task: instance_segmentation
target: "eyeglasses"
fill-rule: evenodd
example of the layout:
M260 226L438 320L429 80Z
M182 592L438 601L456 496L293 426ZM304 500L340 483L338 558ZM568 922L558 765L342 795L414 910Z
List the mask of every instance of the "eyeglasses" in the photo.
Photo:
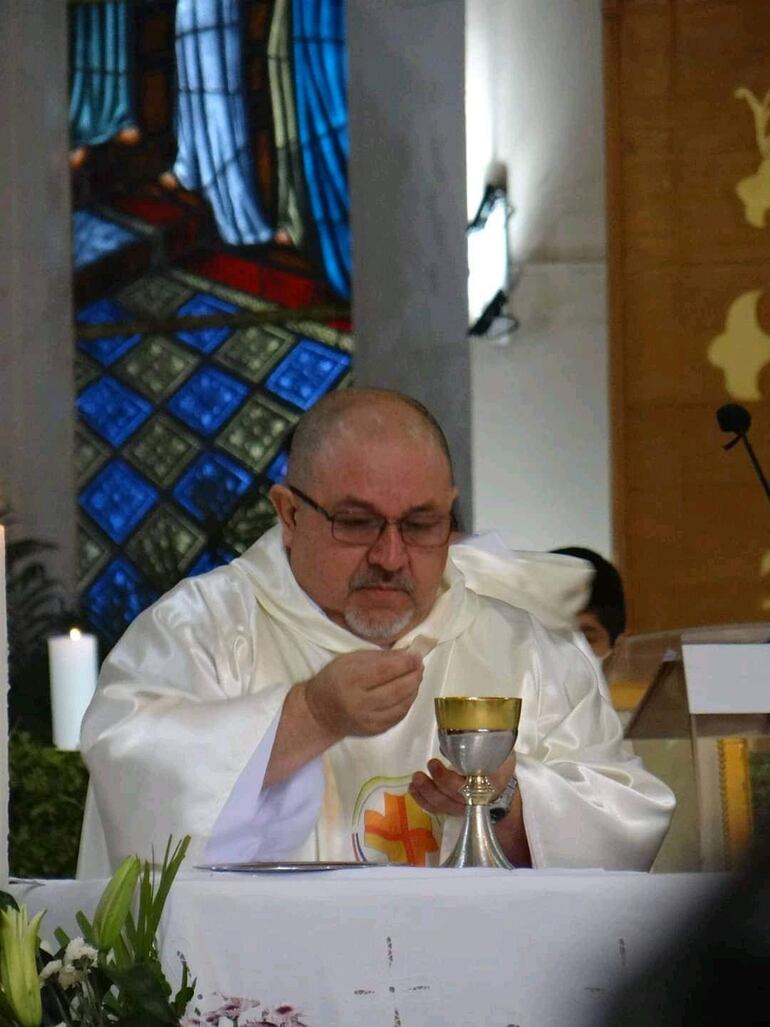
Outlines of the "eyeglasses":
M388 524L395 525L404 544L422 548L431 548L440 547L446 544L451 532L451 519L449 514L417 513L398 520L391 520L376 514L358 513L345 513L331 514L311 498L294 486L289 486L290 491L310 507L322 515L330 522L333 539L345 544L372 546L377 542Z

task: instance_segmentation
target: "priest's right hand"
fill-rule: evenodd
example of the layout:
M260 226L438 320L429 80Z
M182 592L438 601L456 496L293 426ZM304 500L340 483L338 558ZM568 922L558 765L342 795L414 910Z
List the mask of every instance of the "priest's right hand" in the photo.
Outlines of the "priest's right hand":
M376 735L386 731L404 718L415 700L423 674L422 660L419 655L402 650L365 650L339 656L332 660L314 677L294 685L286 696L262 787L269 787L282 781L344 737Z
M302 684L308 709L319 726L338 740L348 736L371 736L383 733L403 719L411 707L417 695L423 672L423 660L418 654L402 650L375 651L365 650L342 655L332 660L315 676Z

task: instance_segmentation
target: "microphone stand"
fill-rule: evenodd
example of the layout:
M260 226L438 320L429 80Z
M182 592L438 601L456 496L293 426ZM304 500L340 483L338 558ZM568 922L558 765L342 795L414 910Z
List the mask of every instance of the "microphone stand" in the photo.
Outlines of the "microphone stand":
M750 418L746 427L729 426L726 430L731 430L736 432L735 436L727 443L723 445L724 450L728 450L734 447L739 441L743 442L752 464L767 497L770 501L770 486L746 433L747 428L750 423Z

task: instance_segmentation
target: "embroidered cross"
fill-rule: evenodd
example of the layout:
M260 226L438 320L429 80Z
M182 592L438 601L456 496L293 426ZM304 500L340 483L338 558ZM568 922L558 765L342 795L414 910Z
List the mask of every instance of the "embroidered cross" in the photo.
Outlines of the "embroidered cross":
M409 994L424 992L428 994L431 990L431 985L424 983L412 984L402 980L397 984L387 984L387 993L392 996L393 1006L393 1027L403 1027L403 1021L397 1005L399 994L403 997ZM389 978L393 970L393 942L389 935L386 939L387 951L388 973ZM352 993L356 996L374 996L378 994L377 990L368 988L358 988Z
M414 866L426 866L427 855L438 850L439 846L433 834L431 818L409 794L394 794L386 792L384 796L385 813L367 809L364 814L364 841L367 846L386 854L391 863L407 863Z

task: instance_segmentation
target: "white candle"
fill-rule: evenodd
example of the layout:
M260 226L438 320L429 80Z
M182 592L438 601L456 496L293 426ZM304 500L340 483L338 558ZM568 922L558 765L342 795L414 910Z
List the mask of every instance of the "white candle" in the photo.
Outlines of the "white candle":
M7 650L7 622L5 552L4 529L0 525L0 885L4 886L8 878L8 807L9 785L8 762L8 673Z
M95 690L97 677L97 644L94 635L83 634L77 629L72 629L68 636L56 636L48 639L53 735L54 746L66 750L78 750L79 738L82 718Z

